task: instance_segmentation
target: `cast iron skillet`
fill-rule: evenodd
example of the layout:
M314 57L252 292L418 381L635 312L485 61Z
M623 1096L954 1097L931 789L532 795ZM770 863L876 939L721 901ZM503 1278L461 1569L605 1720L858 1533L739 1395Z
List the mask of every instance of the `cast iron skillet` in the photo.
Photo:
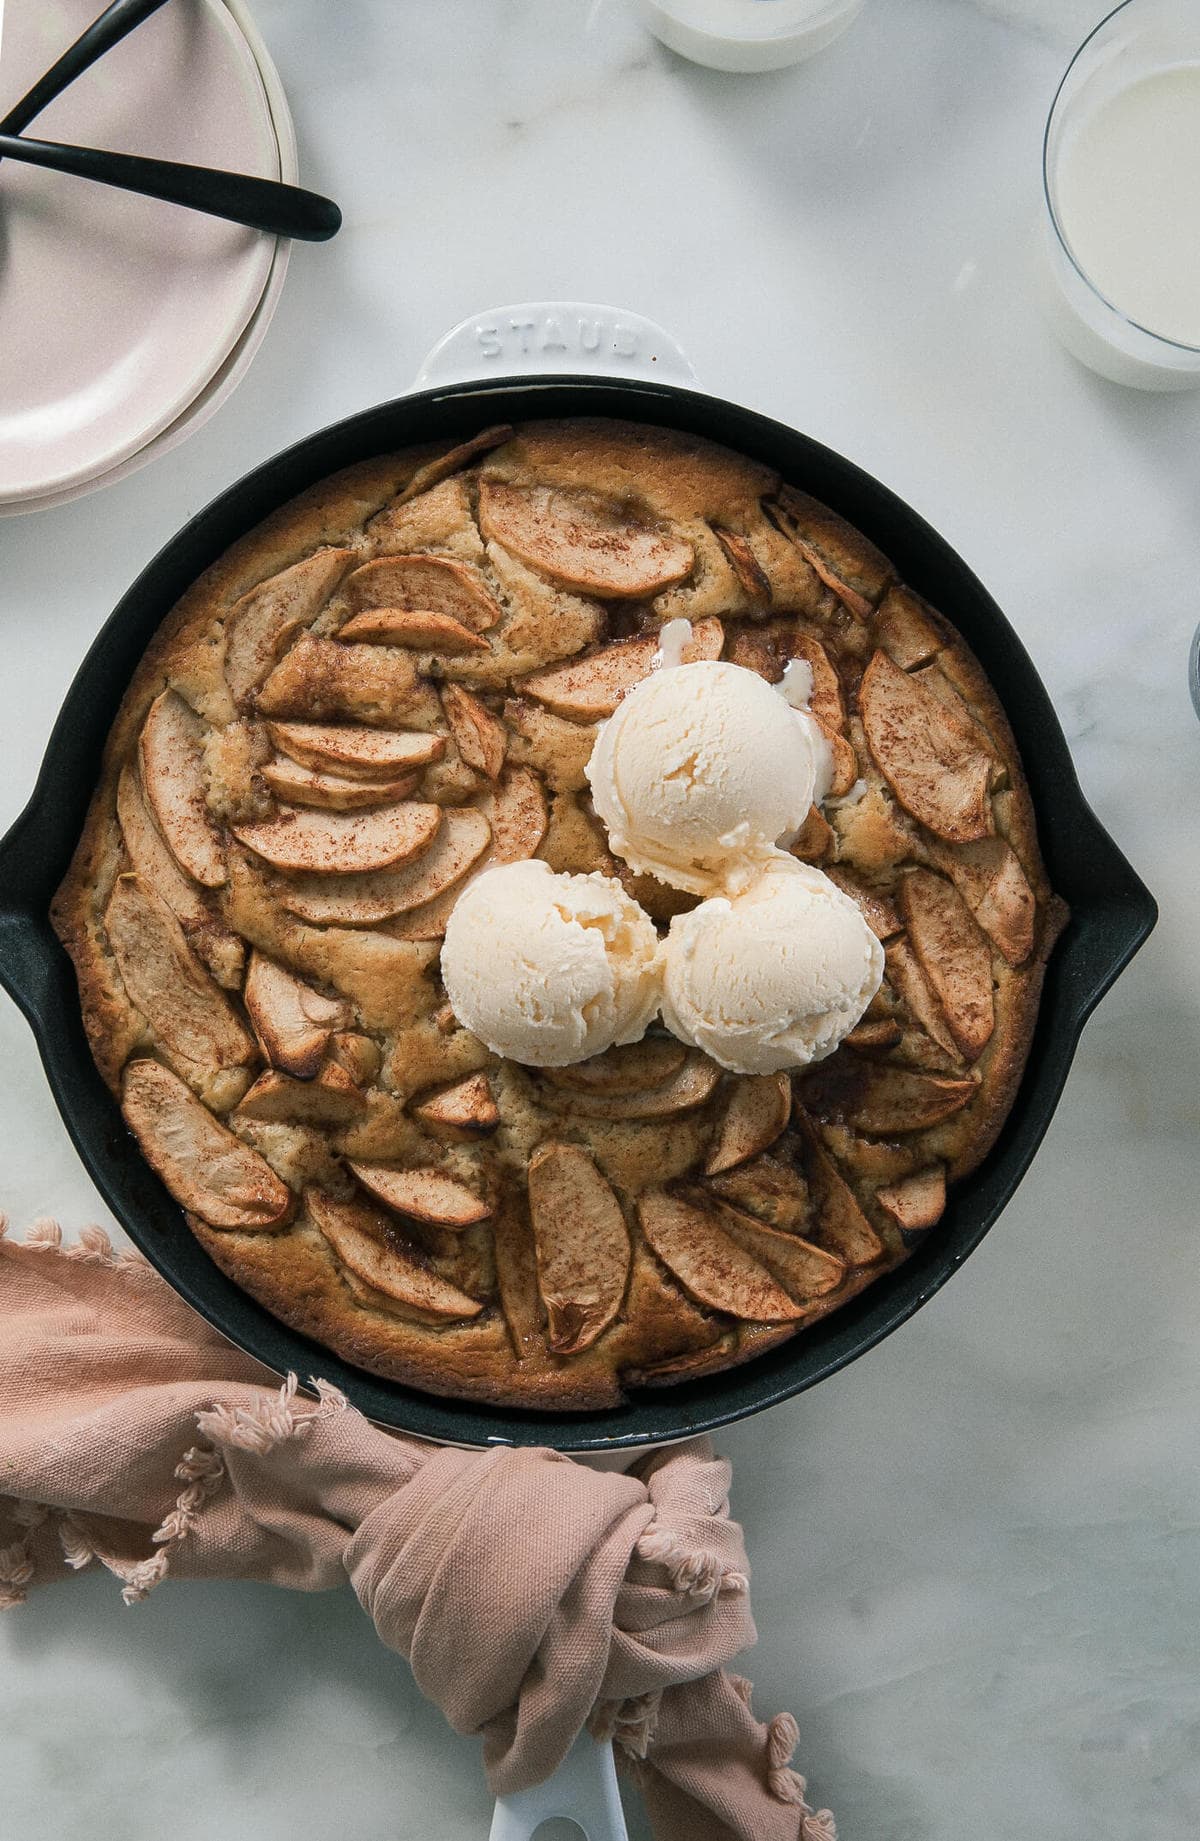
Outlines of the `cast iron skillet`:
M1156 903L1085 804L1058 721L1029 657L986 590L947 544L893 493L837 454L781 424L722 401L666 385L578 377L469 383L414 394L343 420L265 463L195 516L147 567L110 616L80 668L55 725L33 798L0 847L0 978L31 1022L57 1105L88 1170L116 1218L174 1287L217 1329L276 1371L325 1376L376 1422L420 1435L465 1444L548 1444L567 1451L596 1451L681 1438L751 1414L811 1386L861 1355L919 1309L973 1251L1014 1192L1049 1123L1084 1022L1156 923ZM903 1265L832 1316L742 1368L661 1391L645 1391L622 1407L593 1414L524 1412L436 1398L360 1372L276 1320L221 1273L192 1236L179 1209L143 1160L95 1066L83 1030L73 968L50 928L47 911L81 831L107 735L135 666L160 622L188 586L224 550L287 500L336 469L407 445L462 439L496 422L581 414L663 424L710 438L774 467L862 529L896 565L902 578L951 619L977 653L1009 715L1030 781L1049 877L1073 915L1050 963L1030 1061L1004 1132L982 1168L952 1191L946 1214Z

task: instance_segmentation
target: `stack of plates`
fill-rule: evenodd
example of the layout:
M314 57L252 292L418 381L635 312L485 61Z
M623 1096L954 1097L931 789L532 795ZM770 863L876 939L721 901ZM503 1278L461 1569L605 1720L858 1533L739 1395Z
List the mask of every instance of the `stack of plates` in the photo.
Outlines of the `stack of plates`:
M0 168L0 515L46 508L118 479L174 446L210 416L240 380L265 334L282 285L291 244L177 207L9 161ZM190 162L295 182L297 165L293 126L277 73L241 0L188 0L163 7L53 102L27 131L32 136ZM101 10L98 0L9 0L3 11L0 118Z

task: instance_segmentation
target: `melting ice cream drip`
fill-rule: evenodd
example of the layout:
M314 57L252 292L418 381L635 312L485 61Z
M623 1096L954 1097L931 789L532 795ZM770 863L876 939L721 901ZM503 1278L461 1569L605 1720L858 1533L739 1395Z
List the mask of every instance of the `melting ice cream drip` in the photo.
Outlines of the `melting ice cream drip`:
M783 675L776 687L785 700L793 709L808 713L814 684L813 670L810 662L802 658L791 658L785 665Z
M775 687L784 700L798 715L806 720L811 730L813 749L816 762L816 777L813 793L813 803L819 806L824 802L833 781L833 750L825 732L812 714L810 706L814 682L813 667L806 658L792 658L786 662L782 677ZM789 848L799 832L795 832L784 841Z
M666 622L660 630L658 647L651 661L651 670L671 669L684 663L684 653L692 638L692 622L685 618L679 617Z

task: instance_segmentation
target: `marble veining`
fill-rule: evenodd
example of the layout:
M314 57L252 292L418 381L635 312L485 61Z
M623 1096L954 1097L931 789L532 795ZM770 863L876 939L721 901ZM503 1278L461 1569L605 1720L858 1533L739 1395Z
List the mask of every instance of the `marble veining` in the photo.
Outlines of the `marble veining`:
M871 0L845 37L809 65L744 79L692 68L644 35L624 0L444 0L436 6L260 0L258 16L293 101L305 180L342 201L347 225L334 245L297 249L274 327L239 393L192 441L131 481L56 511L0 524L1 826L24 805L59 701L91 637L130 579L185 518L245 469L314 427L402 389L440 334L465 316L508 301L569 298L637 309L676 333L706 388L778 415L853 457L915 504L976 568L1031 649L1066 725L1086 793L1161 900L1159 932L1091 1022L1046 1144L1005 1216L956 1280L890 1342L808 1396L723 1434L753 1555L760 1643L750 1663L762 1710L793 1709L814 1794L837 1810L845 1841L1188 1840L1200 1829L1200 1433L1200 1247L1198 1234L1200 1002L1193 917L1200 876L1200 737L1184 682L1200 566L1200 399L1145 399L1091 377L1056 347L1037 316L1027 278L1043 120L1070 49L1106 9L1096 0ZM251 1587L170 1585L134 1612L97 1576L0 1622L0 1831L29 1841L245 1835L264 1841L484 1835L489 1814L473 1741L454 1737L371 1634L349 1593L310 1599ZM15 1220L103 1218L47 1092L26 1026L0 1001L0 1201Z

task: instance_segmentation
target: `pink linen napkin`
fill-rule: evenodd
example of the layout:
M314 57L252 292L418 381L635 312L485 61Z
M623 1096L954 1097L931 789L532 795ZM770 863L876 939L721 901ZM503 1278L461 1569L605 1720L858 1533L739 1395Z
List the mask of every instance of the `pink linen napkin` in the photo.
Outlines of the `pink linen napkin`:
M98 1227L67 1248L55 1223L39 1223L22 1242L0 1239L0 1607L97 1560L123 1581L126 1602L137 1602L165 1577L254 1579L308 1591L350 1582L384 1642L408 1659L417 1682L459 1733L480 1734L492 1792L507 1795L546 1779L584 1726L612 1739L640 1785L659 1841L836 1841L832 1815L809 1808L804 1779L788 1768L798 1729L788 1713L761 1725L750 1712L750 1684L724 1666L754 1639L742 1531L728 1516L729 1467L702 1437L643 1457L628 1474L596 1473L546 1448L445 1448L379 1430L319 1379L311 1399L228 1344L185 1305L141 1255L116 1255ZM511 1564L513 1528L521 1529L520 1566Z

